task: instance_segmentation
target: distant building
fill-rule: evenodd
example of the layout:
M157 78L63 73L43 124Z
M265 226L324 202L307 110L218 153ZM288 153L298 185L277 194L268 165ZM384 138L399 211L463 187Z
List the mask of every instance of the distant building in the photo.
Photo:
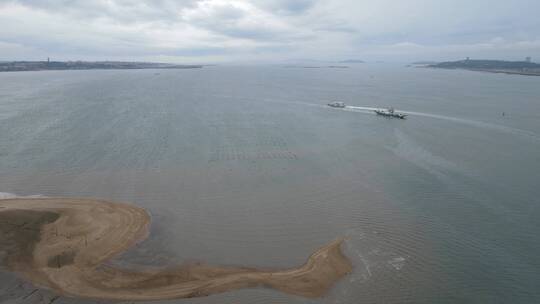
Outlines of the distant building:
M469 61L470 59L470 57L466 57L466 61Z
M526 57L525 61L530 63L531 61L531 57Z

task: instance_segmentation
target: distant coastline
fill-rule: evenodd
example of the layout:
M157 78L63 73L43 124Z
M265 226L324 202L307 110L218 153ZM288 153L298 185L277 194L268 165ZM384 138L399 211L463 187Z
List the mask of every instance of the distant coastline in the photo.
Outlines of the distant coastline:
M88 61L11 61L9 62L0 62L0 72L11 72L34 71L59 70L103 70L136 69L185 69L202 68L202 65L183 65L159 63L143 62L130 62L108 61L98 61L94 62Z
M491 60L477 60L465 59L467 60L453 61L426 65L424 66L430 68L453 69L459 69L482 72L497 73L512 74L530 76L540 76L540 64L528 61L513 61Z
M418 66L422 66L438 64L440 62L434 61L415 61L417 62L412 62L411 65Z
M312 69L327 68L334 69L338 69L349 68L349 66L339 65L318 66L311 66L293 65L288 65L283 67L288 68L299 68Z
M339 63L352 64L358 64L365 63L365 61L357 59L349 59L345 60L339 61Z

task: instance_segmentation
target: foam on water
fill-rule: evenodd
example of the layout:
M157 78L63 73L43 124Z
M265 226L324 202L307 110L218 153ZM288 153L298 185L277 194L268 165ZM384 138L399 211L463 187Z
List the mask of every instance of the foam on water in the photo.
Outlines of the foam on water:
M397 139L398 145L394 148L392 150L396 155L413 163L434 175L442 179L445 179L445 172L454 172L470 176L472 174L467 170L448 160L440 156L436 155L424 148L403 132L399 130L395 130L395 134Z
M398 271L402 269L405 264L405 260L407 260L403 257L397 257L388 261L389 264Z
M23 198L42 198L46 196L40 195L33 195L21 196L16 194L5 192L0 192L0 199L6 199Z

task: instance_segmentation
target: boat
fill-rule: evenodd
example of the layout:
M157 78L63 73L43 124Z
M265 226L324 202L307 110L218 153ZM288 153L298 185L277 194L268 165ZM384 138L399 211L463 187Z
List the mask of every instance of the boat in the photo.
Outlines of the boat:
M345 108L346 106L344 102L334 102L326 104L331 107L338 108Z
M405 119L407 115L399 113L395 113L394 109L393 108L390 108L386 109L380 109L374 110L375 114L383 116L393 118Z

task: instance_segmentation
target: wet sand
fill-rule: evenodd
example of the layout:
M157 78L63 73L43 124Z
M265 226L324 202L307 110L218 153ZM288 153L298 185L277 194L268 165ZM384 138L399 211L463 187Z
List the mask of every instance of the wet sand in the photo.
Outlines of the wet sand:
M341 250L342 238L321 248L310 256L305 264L297 268L278 270L214 266L198 263L163 269L147 270L122 269L107 263L115 256L123 252L147 236L151 218L145 210L131 205L100 200L76 198L18 198L0 200L0 258L6 267L37 286L49 289L61 295L84 298L118 300L153 300L198 297L247 287L267 287L291 294L312 298L323 296L337 280L351 272L353 266Z

